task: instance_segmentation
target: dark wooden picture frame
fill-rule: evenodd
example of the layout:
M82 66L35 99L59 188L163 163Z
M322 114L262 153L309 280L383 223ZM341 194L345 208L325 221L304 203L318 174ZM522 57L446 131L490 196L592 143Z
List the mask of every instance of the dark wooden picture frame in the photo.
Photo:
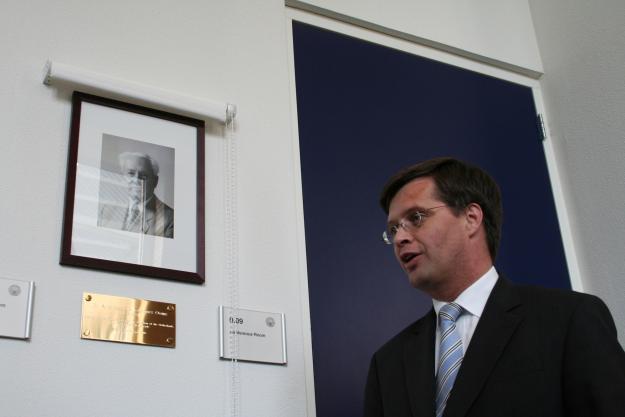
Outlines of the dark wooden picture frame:
M72 112L61 255L61 264L202 284L205 280L204 157L205 122L201 120L80 92L74 92L72 99Z

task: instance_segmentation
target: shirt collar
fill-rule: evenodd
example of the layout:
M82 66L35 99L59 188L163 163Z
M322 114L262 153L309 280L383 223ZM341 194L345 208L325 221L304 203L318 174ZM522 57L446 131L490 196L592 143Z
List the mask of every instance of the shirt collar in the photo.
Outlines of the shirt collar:
M143 204L135 204L133 200L131 199L129 200L128 209L129 212L132 211L135 206L141 210L142 210L150 204L154 198L154 193L153 195L144 201Z
M498 278L498 273L493 265L489 270L471 285L462 292L454 301L455 303L460 305L464 310L477 317L480 318L487 300ZM447 302L434 299L432 299L434 309L438 316L439 311Z

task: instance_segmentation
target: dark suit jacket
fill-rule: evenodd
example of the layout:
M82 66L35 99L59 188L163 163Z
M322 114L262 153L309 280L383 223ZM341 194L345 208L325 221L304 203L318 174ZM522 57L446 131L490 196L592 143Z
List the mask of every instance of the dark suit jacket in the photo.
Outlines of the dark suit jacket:
M595 296L566 291L515 285L500 277L489 298L466 353L445 410L445 417L577 416L582 417L625 416L625 354L617 339L614 322L605 304ZM434 417L435 385L434 367L435 313L431 312L398 334L375 353L372 359L365 392L365 417Z
M129 230L126 226L126 217L128 214L128 206L124 204L117 205L107 204L101 204L99 209L97 226L129 231L168 238L174 238L174 210L155 196L146 204L143 222L137 225L135 230Z

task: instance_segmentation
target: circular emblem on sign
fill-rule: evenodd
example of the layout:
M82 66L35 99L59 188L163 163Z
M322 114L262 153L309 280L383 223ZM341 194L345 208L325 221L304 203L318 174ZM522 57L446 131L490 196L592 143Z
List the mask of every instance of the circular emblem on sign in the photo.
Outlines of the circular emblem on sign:
M19 285L14 284L10 286L9 286L8 290L9 294L13 296L17 296L21 293L21 289Z
M275 320L271 317L267 317L265 321L267 326L270 327L274 327L275 325Z

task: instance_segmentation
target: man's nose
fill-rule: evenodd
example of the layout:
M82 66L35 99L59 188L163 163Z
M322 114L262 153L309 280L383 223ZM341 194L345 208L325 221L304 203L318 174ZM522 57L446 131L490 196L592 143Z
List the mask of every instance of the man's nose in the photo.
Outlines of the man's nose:
M400 224L394 237L394 244L400 246L413 240L414 236L402 225L404 224Z

